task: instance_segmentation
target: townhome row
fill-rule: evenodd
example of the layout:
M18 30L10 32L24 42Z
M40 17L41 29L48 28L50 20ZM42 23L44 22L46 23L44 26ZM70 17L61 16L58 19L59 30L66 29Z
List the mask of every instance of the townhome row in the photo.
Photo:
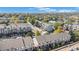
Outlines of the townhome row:
M35 51L41 49L45 51L48 51L50 47L52 50L54 46L55 48L56 44L63 43L64 44L70 41L71 37L68 33L60 33L58 34L54 34L46 35L38 36L33 38L29 37L19 37L15 38L3 39L0 38L1 39L0 42L0 50L3 51L8 51L6 50L13 51L30 51L28 50L32 51Z
M26 33L31 31L32 29L30 25L28 24L21 23L16 25L15 24L11 24L7 26L4 24L0 24L0 36L5 35L11 34L9 35L13 34Z

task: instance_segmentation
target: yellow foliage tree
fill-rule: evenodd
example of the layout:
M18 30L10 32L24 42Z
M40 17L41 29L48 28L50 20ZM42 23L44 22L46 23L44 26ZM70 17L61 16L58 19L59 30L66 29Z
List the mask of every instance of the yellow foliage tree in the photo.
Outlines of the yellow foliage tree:
M40 36L41 34L41 32L37 30L33 30L33 31L35 34L35 36Z
M58 28L53 32L56 33L60 33L64 31L62 27L63 26L58 26Z
M19 21L19 20L16 16L12 16L12 18L11 19L13 23L17 24Z

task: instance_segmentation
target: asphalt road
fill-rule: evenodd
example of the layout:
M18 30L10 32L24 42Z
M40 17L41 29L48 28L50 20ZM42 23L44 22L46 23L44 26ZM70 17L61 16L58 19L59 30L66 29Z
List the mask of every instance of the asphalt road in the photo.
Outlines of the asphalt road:
M79 48L79 41L78 41L76 42L75 42L71 44L66 45L56 49L52 50L53 51L71 51L73 48L75 51L75 48Z

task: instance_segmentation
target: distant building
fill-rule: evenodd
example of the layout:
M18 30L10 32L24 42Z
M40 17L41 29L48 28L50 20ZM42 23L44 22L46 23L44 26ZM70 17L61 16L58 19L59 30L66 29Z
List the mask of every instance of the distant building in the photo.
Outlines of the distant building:
M54 26L52 25L48 25L50 24L43 23L41 27L43 30L50 32L54 30Z
M0 17L0 23L4 23L11 19L10 17L2 16L4 17Z
M24 20L25 17L22 15L20 15L18 16L19 20Z
M72 26L72 30L79 30L79 24L73 24Z
M64 27L64 29L71 31L71 30L75 31L73 30L79 30L79 24L65 24Z
M49 32L54 31L54 26L50 25L48 25L44 27L44 30Z
M15 34L22 32L20 31L24 32L28 32L32 30L31 26L28 24L22 24L24 23L16 25L15 24L11 24L7 26L3 24L0 25L0 35L3 34L10 34L10 35L14 33L17 33Z

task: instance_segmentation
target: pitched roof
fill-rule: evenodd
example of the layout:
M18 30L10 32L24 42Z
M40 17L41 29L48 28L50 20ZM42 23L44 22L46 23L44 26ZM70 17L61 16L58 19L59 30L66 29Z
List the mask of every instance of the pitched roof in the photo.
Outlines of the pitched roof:
M67 33L60 33L58 34L52 34L40 36L37 36L36 38L40 46L41 45L45 45L51 43L57 43L62 41L66 41L70 40L70 35Z
M33 47L34 43L33 45L33 41L31 37L26 37L23 39L25 44L25 48L28 48L26 49Z
M0 33L6 33L6 31L8 35L8 32L13 32L9 30L12 30L16 32L19 32L20 30L20 28L27 32L32 30L31 26L28 24L19 24L16 26L15 24L11 24L7 26L3 24L1 24L0 27ZM6 27L6 28L5 29L5 27ZM25 28L25 29L24 30L24 28Z
M24 46L22 40L23 39L6 39L1 41L0 42L0 50L12 49L12 48L16 49L14 48L23 48Z
M13 38L8 39L4 39L0 41L0 50L8 50L6 49L10 50L14 49L15 51L15 49L22 50L27 49L33 47L33 42L31 37L26 37L22 38L13 39Z

